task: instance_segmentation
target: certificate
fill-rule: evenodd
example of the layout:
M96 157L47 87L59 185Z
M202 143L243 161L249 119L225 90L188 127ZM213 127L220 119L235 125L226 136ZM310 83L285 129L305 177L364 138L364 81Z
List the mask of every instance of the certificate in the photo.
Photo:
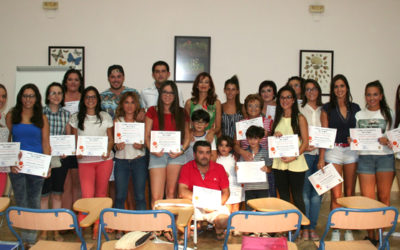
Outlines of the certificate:
M276 106L268 105L267 108L265 116L266 118L274 120L273 119L275 118Z
M18 164L19 158L18 160L18 155L20 151L20 143L18 142L13 142L9 143L5 142L4 143L0 143L0 166L3 167L15 166ZM4 172L5 171L0 171L0 172Z
M246 138L246 132L249 127L253 125L256 126L258 126L264 128L263 124L263 120L262 117L258 117L252 119L236 122L236 136L237 140L245 140Z
M324 173L320 170L316 172L312 175L308 177L309 180L318 194L319 195L323 194L337 185L343 182L343 180L333 165L333 164L330 163L323 168L324 169Z
M193 186L193 190L192 201L193 205L198 208L202 208L216 210L221 207L221 191L219 190L211 189L197 186Z
M378 138L382 137L382 133L380 128L360 128L356 129L350 129L351 145L350 143L351 149L352 150L367 150L367 151L371 150L373 151L378 150L382 150L383 146L379 143Z
M278 137L272 136L268 137L268 144L269 156L270 158L291 157L295 157L299 156L299 140L297 135L284 135L280 137Z
M22 156L19 161L18 165L21 167L21 171L18 172L37 176L46 177L48 173L49 168L51 159L50 155L43 154L27 151L21 150Z
M71 101L69 102L65 102L65 104L64 109L65 109L70 112L71 115L78 112L79 110L79 102L81 101Z
M150 152L159 152L163 150L163 152L167 153L172 152L179 152L181 151L180 146L181 148L181 132L179 131L151 131L151 137Z
M266 165L264 161L250 162L245 161L247 162L238 162L236 163L238 168L237 173L237 182L240 183L255 183L266 182L267 178L266 173L261 170L262 167Z
M398 129L394 129L389 131L388 130L386 134L392 146L393 152L395 153L400 152L400 128L396 128Z
M229 185L230 195L226 203L227 204L232 204L239 203L245 200L244 194L244 190L241 186L235 185Z
M309 145L319 148L323 148L332 149L334 146L337 130L337 129L328 128L312 126L309 126Z
M106 136L78 136L76 152L77 155L90 156L102 156L107 154L108 141L108 137Z
M64 155L66 156L71 155L75 155L76 148L75 143L75 136L73 135L52 135L54 136L50 136L51 156L60 156Z
M115 125L115 131L114 133L115 143L121 143L123 142L127 144L135 144L133 143L143 144L144 142L144 123L134 122L116 122Z

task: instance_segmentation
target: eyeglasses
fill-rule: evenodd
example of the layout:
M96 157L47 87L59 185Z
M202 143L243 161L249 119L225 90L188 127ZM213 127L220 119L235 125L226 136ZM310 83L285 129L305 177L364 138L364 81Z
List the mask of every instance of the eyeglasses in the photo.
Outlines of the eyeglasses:
M97 96L95 95L91 96L85 96L85 99L88 100L93 100L97 99Z
M162 94L165 95L174 95L175 93L174 92L162 91Z
M29 94L31 95L24 94L23 93L22 98L27 99L32 99L36 97L35 94Z
M54 92L50 92L49 95L51 96L60 95L60 96L64 93L62 92L58 92L52 91Z
M311 88L306 88L306 92L309 92L315 91L319 90L315 87Z
M280 100L290 100L294 97L290 95L288 96L280 96Z
M260 107L260 105L256 104L249 104L247 107L251 109L259 109Z

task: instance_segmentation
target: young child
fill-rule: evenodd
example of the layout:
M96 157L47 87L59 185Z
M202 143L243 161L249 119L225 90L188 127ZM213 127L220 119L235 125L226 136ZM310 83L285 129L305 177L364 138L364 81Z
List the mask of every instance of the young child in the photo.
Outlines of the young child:
M241 201L244 201L244 191L241 184L237 183L237 180L235 168L236 162L234 157L231 152L233 148L233 141L230 137L225 135L217 139L217 149L218 157L216 162L222 165L227 173L229 180L229 184L230 196L225 204L229 209L231 213L239 211Z
M260 142L265 135L265 131L264 128L256 126L250 126L246 132L246 139L249 145L247 149L248 152L252 153L254 162L259 161L264 161L265 165L260 169L266 173L271 173L272 160L269 158L268 151L264 148L260 146ZM247 205L247 201L251 199L262 198L269 197L269 191L268 178L266 182L254 183L246 183L244 187L245 189L245 194L246 210L253 210ZM242 156L239 161L245 161Z
M186 158L186 162L188 162L194 159L193 152L193 146L196 141L206 140L206 137L207 133L206 128L208 125L210 121L210 116L205 110L201 109L200 109L193 112L191 118L191 122L192 120L193 127L190 132L191 132L191 138L192 138L189 146L185 153ZM215 139L214 138L211 144L211 161L216 161L217 156Z

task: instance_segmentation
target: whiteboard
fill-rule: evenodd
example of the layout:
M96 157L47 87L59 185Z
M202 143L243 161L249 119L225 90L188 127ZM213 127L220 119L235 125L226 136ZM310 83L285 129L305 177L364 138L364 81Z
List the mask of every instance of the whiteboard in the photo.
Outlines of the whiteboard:
M17 97L19 91L22 86L28 83L33 83L39 88L42 98L42 103L44 106L45 100L45 94L47 86L53 82L57 82L62 83L65 72L70 68L65 66L17 66L16 71L15 98L13 100L9 100L11 107L15 105L16 99L16 95Z

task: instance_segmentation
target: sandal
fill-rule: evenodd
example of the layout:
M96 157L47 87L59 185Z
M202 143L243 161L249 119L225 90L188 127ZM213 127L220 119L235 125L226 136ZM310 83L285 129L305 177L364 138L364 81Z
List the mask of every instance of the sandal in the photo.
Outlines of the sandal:
M318 235L315 231L310 231L310 240L315 241L319 241L320 239Z
M310 240L310 232L308 230L304 230L302 234L302 238L305 242L306 241Z
M164 231L162 235L163 235L166 240L170 242L174 242L174 239L172 233L169 231Z
M55 232L54 235L54 240L58 242L63 242L64 240L64 238L57 232Z

